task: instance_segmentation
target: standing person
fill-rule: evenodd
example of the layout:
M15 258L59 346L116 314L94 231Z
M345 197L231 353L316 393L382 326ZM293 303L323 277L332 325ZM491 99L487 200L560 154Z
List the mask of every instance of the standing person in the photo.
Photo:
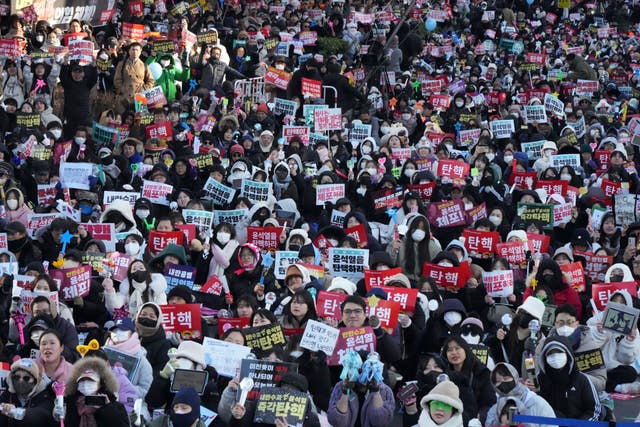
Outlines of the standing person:
M243 74L230 67L224 62L221 59L221 47L216 46L211 49L211 54L205 53L202 58L202 77L200 81L200 86L210 90L222 91L222 84L226 76L232 77L234 79L242 79L246 77Z
M120 114L124 113L133 102L135 94L154 87L155 81L148 66L139 58L142 52L142 47L139 43L135 42L129 45L128 58L119 62L116 68L114 80L114 85L117 94L116 101L116 109Z
M61 84L64 89L64 119L66 119L65 132L65 136L70 137L76 130L79 126L88 124L89 118L91 117L90 98L90 92L97 80L97 76L96 67L92 65L82 66L74 60L70 64L63 66L60 75Z

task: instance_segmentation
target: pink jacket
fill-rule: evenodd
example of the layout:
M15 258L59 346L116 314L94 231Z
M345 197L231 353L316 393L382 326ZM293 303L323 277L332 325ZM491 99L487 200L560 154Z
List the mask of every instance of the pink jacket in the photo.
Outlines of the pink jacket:
M61 355L61 361L50 379L52 381L61 381L66 383L70 375L73 365L65 360ZM44 362L40 356L36 361L43 373L45 369Z

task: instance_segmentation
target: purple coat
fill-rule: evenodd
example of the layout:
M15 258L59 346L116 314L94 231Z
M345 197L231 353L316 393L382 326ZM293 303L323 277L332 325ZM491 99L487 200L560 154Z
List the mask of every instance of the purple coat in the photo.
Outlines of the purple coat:
M128 380L127 372L122 366L113 366L112 370L116 377L120 386L118 394L118 400L125 408L128 415L132 413L135 401L139 398L136 387Z
M372 396L370 393L365 399L362 408L358 408L360 402L357 398L349 401L348 412L343 414L337 410L337 403L342 395L342 380L335 385L331 394L328 413L328 420L333 427L354 427L357 419L357 410L361 411L360 419L362 427L385 427L389 426L393 419L395 406L395 401L391 389L385 384L380 384L380 393L383 400L383 406L375 409L372 405Z

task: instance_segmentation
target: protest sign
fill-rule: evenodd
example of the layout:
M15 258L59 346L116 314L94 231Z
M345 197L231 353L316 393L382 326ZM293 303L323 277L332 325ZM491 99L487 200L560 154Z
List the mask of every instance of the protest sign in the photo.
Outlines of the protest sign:
M274 274L275 278L282 281L285 277L287 268L291 265L296 264L299 260L298 251L275 251L275 259L274 266L275 264Z
M316 190L316 206L324 206L326 202L335 203L339 199L345 197L345 185L341 183L336 184L323 184L317 185Z
M327 108L325 109L318 109L313 111L314 128L315 132L321 132L333 130L338 130L342 129L342 112L340 108Z
M185 223L190 224L194 224L199 227L200 231L206 231L211 229L213 224L213 212L208 211L188 209L184 209L182 213Z
M426 262L425 262L423 266L422 276L427 277L431 277L435 282L437 286L451 290L456 291L463 288L468 280L472 277L469 264L468 262L462 262L458 267L450 266L443 266Z
M526 142L521 143L522 151L526 153L530 161L531 160L536 160L541 157L541 153L542 147L546 141L543 140L538 140L540 141Z
M91 266L87 265L83 265L75 268L61 269L51 270L49 273L53 280L57 282L62 298L66 301L72 300L76 297L84 297L89 294L91 282Z
M630 306L623 304L608 302L605 308L605 312L602 319L603 328L617 334L628 335L637 334L637 323L640 316L640 311Z
M173 287L181 285L186 286L191 289L193 288L196 274L196 267L190 266L177 265L169 262L165 267L164 271L164 275L167 282L167 291L170 291Z
M221 183L214 179L209 177L205 184L203 189L206 194L206 198L212 200L215 205L223 206L229 204L232 200L235 194L236 190Z
M545 108L543 105L524 105L525 119L526 123L531 124L547 123L547 116Z
M163 232L155 230L150 230L148 238L148 245L149 249L152 254L156 254L161 252L170 244L182 245L184 237L184 233L180 231L167 232Z
M168 305L160 305L162 313L162 325L168 338L175 332L179 332L181 339L188 340L202 338L201 315L201 308L199 304L170 304Z
M601 349L597 348L596 349L579 352L575 352L574 357L576 366L580 372L587 373L596 370L605 368L605 364L603 356Z
M137 199L141 197L139 192L110 191L105 191L103 197L103 205L105 206L111 204L115 200L124 200L128 201L131 206L133 207Z
M401 206L403 200L404 188L400 187L396 187L395 189L384 189L373 192L372 196L375 213L380 214L384 213L390 208L397 208Z
M248 395L248 400L254 400L258 398L262 389L276 386L284 374L288 372L298 372L298 365L294 363L274 362L264 360L250 359L242 359L240 369L240 378L251 378L254 382L254 386Z
M43 185L37 184L37 190L38 204L42 206L48 206L52 205L56 203L56 199L57 191L56 184Z
M331 213L331 217L330 220L331 224L343 229L344 219L347 213L334 208Z
M310 128L307 126L292 126L284 125L282 131L282 135L287 145L293 137L298 137L305 146L309 146L309 140Z
M295 113L298 107L295 101L275 97L274 102L274 115L292 116L296 114Z
M322 81L302 77L301 84L301 91L303 96L308 96L311 98L322 98Z
M550 236L546 235L527 232L527 239L528 249L533 253L547 253L549 248L550 242Z
M248 198L250 200L255 203L260 202L264 202L268 201L270 195L272 195L272 182L264 182L254 181L246 179L242 179L241 188L241 195Z
M376 339L373 330L370 326L362 326L364 327L341 328L333 353L327 357L327 365L332 366L339 366L340 358L343 356L350 350L359 351L361 350L369 353L376 350Z
M316 308L318 316L323 319L341 319L342 317L340 307L348 295L340 293L323 291L319 291L317 295Z
M252 348L258 348L262 350L269 350L277 345L285 345L286 343L284 333L280 324L271 324L263 326L247 328L242 331L245 333L245 345Z
M307 349L313 352L322 351L326 354L329 355L333 353L338 337L340 331L339 330L328 325L314 320L309 320L307 323L299 345L303 348Z
M224 222L235 226L236 225L245 218L248 213L248 209L242 208L243 209L227 210L224 211L220 210L214 210L214 225L218 226L217 225Z
M574 255L580 256L585 259L585 274L591 278L594 283L604 282L606 270L613 264L613 256L598 256L590 252L583 253L574 250Z
M589 95L598 92L599 82L596 80L588 80L578 79L576 86L576 92L580 94L587 94Z
M507 259L509 263L511 268L523 268L526 264L526 251L524 242L518 241L512 241L514 242L497 243L496 248L496 252L498 257Z
M133 258L125 254L117 252L112 252L108 257L112 265L111 278L116 281L120 281L124 280L127 276L128 267L133 260Z
M483 202L476 206L475 206L466 212L468 219L467 224L473 224L480 219L487 218L486 202Z
M219 375L230 378L236 377L239 373L242 360L248 356L251 351L251 348L233 343L208 337L204 337L202 345L205 351L205 362L210 366L214 367Z
M478 141L482 130L483 129L478 128L474 129L462 130L458 133L458 140L461 146L467 147L475 145Z
M578 170L580 166L580 154L556 154L551 156L550 161L550 166L554 168L558 171L560 171L562 167L566 166L570 166L574 168L574 170Z
M640 220L640 197L636 194L616 194L614 197L613 209L615 218L616 225L627 226Z
M344 229L346 235L351 237L355 240L358 247L361 248L368 246L368 240L366 230L364 224L359 224L352 227L346 228Z
M60 165L60 181L63 188L69 188L85 190L89 190L90 188L89 178L92 174L94 165L91 163L85 163L65 162Z
M494 120L490 122L490 129L493 134L495 139L510 138L513 133L515 133L515 126L513 120L509 119L510 120Z
M170 203L169 198L173 191L173 186L168 184L145 180L144 181L142 191L142 197L149 199L153 203L161 205L169 206Z
M466 217L464 207L462 200L450 200L452 201L447 201L431 203L427 206L427 217L430 223L439 228L453 227L467 224L466 223Z
M611 296L613 295L615 291L625 290L632 296L637 294L637 286L636 282L619 282L615 283L601 283L593 284L591 296L598 310L604 310Z
M18 39L2 38L0 41L0 56L5 56L11 58L15 58L19 57L22 53L22 49Z
M288 426L302 426L304 420L306 415L306 409L309 397L306 392L298 391L276 387L263 387L260 391L260 396L255 408L254 422L264 424L275 424L277 420L285 418Z
M275 250L279 247L280 241L280 237L283 231L283 228L277 227L267 227L249 226L247 229L247 238L248 242L254 244L259 248L265 250Z
M390 333L392 333L397 324L401 307L400 303L393 301L390 299L386 300L380 299L374 295L366 299L367 307L367 317L376 316L380 321L380 325Z
M52 223L54 219L62 216L58 213L54 213L50 214L27 214L27 229L31 238L34 238L36 231L46 228Z
M487 294L494 298L507 297L513 294L513 289L514 285L513 280L513 270L494 270L494 271L482 273L482 281L487 292Z
M36 292L30 291L24 288L20 291L20 302L22 311L26 314L31 314L31 304L36 297L44 295L54 304L57 306L59 305L58 292L41 292L43 291ZM32 280L36 278L31 277ZM19 288L20 286L19 282L18 284Z
M493 257L496 249L496 245L500 242L500 234L497 232L482 231L476 230L466 229L463 230L464 244L468 252L471 257L488 259Z
M553 225L554 217L554 205L549 204L527 203L517 202L517 214L522 221L540 221L545 227L549 227Z
M469 174L470 168L470 164L457 160L442 159L438 161L437 176L441 178L443 183L464 184L466 178Z
M419 290L414 288L408 288L392 286L380 286L387 294L387 298L389 302L398 303L400 306L400 312L405 313L412 313L414 312Z
M566 124L573 129L575 134L577 138L581 138L585 135L586 131L586 126L585 122L584 117L581 117L578 121L574 122L571 122L567 121Z
M569 281L572 288L578 292L582 292L586 291L586 283L584 270L581 262L574 262L569 264L560 265L560 268L563 273L569 277Z
M402 270L400 267L383 270L364 270L364 278L365 284L367 291L374 287L379 287L383 286L388 282L390 278L398 274L402 274Z
M290 79L291 79L291 73L283 70L279 70L274 67L269 66L266 71L264 78L265 83L268 83L273 85L280 89L286 90Z
M544 106L545 110L560 117L564 117L564 108L565 108L564 104L561 100L549 93L546 93L544 99Z
M84 40L72 40L69 44L68 61L77 61L81 65L86 65L90 64L94 62L94 44L92 41Z
M369 249L328 248L328 258L330 269L335 276L358 279L363 277L364 271L369 262Z
M349 131L349 141L359 144L367 137L371 136L372 126L371 124L361 124L355 123Z
M137 24L126 22L122 22L122 34L121 39L141 42L144 38L144 24Z
M430 201L431 197L432 197L433 191L437 183L434 180L433 182L421 184L412 185L408 185L407 188L410 191L414 191L418 193L422 201Z
M111 367L113 367L117 364L127 371L127 378L132 382L136 377L140 362L140 356L135 355L123 352L113 347L105 346L102 349L106 355Z
M102 241L105 245L106 251L109 252L115 251L116 240L115 225L112 223L80 223L85 229L92 237L94 239Z
M558 194L564 196L567 194L568 182L563 180L539 180L536 185L536 188L540 188L545 190L548 195L554 194Z
M40 126L41 120L40 114L36 113L26 113L18 112L16 115L16 125L27 128L34 128Z
M218 317L218 336L220 336L230 328L238 328L243 329L250 325L249 324L250 318L236 318Z
M553 223L554 227L560 226L567 223L571 220L572 216L572 212L573 206L571 203L564 203L562 204L558 204L554 205L554 221Z
M89 265L93 271L99 272L102 268L103 262L105 255L105 253L86 252L82 254L82 264Z
M159 123L154 123L145 127L146 140L148 141L154 139L160 140L161 144L165 144L173 138L173 130L169 121Z

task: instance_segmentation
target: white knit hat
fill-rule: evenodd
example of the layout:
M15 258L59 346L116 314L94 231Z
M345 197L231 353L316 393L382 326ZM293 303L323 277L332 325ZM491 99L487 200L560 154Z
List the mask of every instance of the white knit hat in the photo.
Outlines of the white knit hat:
M336 277L332 279L331 284L327 290L329 292L337 290L342 290L348 294L353 295L357 289L356 285L352 282L344 278L340 277Z
M453 382L446 380L448 381L443 381L438 384L425 396L421 399L420 404L423 409L428 411L430 401L438 401L447 404L451 406L461 413L463 412L463 403L459 397L459 389Z

